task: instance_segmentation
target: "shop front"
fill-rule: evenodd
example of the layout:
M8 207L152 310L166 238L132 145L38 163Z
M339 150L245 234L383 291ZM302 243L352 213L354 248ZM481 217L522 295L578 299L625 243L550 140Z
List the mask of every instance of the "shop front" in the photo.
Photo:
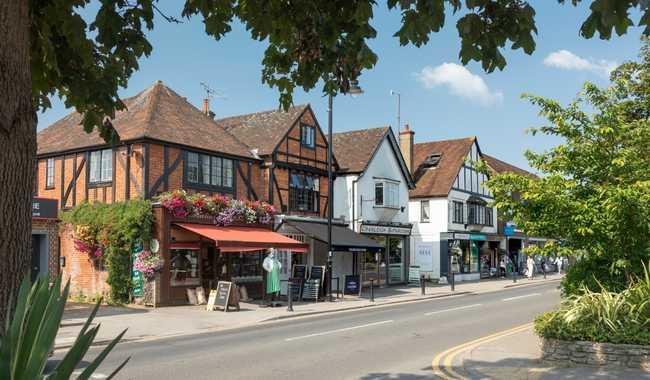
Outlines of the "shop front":
M496 276L498 272L499 260L499 236L494 234L472 233L446 233L441 235L441 244L446 243L447 245L448 259L446 264L450 266L452 270L456 272L455 281L464 281L477 280ZM451 265L454 263L458 265Z
M409 255L409 237L411 233L412 224L390 223L392 224L370 223L362 223L360 226L360 233L377 242L383 249L380 254L371 254L368 252L362 256L361 267L365 277L373 276L377 278L380 285L403 284L408 281Z
M265 298L264 289L266 272L262 267L263 260L271 250L289 252L295 256L304 254L309 249L307 245L273 231L271 225L248 225L216 226L211 219L197 218L178 218L170 216L164 209L154 208L156 220L156 240L160 242L160 251L164 259L164 266L159 277L160 304L186 304L188 300L188 291L202 287L207 295L210 289L214 289L219 281L229 281L245 289L242 293L253 299Z
M355 232L339 221L334 221L332 227L332 289L342 291L347 278L353 277L358 278L360 285L371 280L377 281L382 271L367 272L363 270L363 263L370 258L383 258L385 246L379 242L368 237ZM284 235L306 242L309 246L309 252L300 263L308 267L320 266L326 268L328 257L327 243L328 239L327 222L321 219L285 216L277 230ZM290 260L295 264L298 260Z

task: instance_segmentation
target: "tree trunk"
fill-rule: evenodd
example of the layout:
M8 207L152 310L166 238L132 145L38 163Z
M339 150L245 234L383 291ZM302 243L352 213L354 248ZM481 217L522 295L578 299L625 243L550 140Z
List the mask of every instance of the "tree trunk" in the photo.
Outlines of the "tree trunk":
M0 335L2 334L8 314L8 305L12 304L20 283L30 267L31 255L31 201L33 190L35 170L36 140L36 115L32 99L30 60L30 35L28 1L22 0L0 0L0 7Z

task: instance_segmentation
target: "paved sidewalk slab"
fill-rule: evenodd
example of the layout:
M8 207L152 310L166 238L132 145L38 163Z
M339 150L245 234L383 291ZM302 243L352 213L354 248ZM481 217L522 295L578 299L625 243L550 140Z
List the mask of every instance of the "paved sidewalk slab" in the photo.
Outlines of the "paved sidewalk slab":
M449 285L432 285L427 287L425 296L421 295L420 287L391 287L375 289L375 302L369 302L367 290L361 297L349 296L337 299L336 302L300 303L294 304L294 312L287 312L286 306L270 308L251 303L242 303L240 312L206 311L204 306L175 306L154 308L131 306L127 307L101 306L94 323L102 324L94 344L105 344L120 333L123 329L128 328L124 341L132 341L193 334L245 327L283 319L302 317L319 314L349 311L372 307L376 307L406 302L415 302L433 298L461 295L471 293L475 294L502 290L512 284L512 280L498 280L456 283L455 292L451 292ZM83 304L68 304L66 308L61 328L56 340L55 349L67 348L72 344L91 310L93 305ZM556 275L530 281L520 281L522 286L558 281L561 277Z

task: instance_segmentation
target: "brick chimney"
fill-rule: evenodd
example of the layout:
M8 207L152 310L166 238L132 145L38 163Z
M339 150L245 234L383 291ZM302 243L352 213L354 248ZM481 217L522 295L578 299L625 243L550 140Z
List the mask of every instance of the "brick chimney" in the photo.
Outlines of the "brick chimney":
M203 100L203 112L204 114L209 116L210 111L209 104L209 99L205 98Z
M414 135L415 132L411 130L409 125L407 123L402 131L399 132L399 142L401 151L406 164L410 172L413 173L413 167Z

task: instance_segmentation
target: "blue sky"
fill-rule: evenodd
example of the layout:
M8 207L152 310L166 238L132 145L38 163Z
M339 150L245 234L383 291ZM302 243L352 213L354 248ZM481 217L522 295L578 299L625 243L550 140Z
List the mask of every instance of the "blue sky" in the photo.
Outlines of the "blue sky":
M363 74L359 81L365 92L360 97L337 96L334 106L334 132L396 124L396 98L390 95L390 89L401 92L401 118L415 131L416 142L471 136L476 135L483 151L524 168L529 168L522 153L527 149L543 150L558 142L553 138L526 135L525 129L545 123L536 115L538 110L519 97L524 92L553 98L565 103L574 97L586 80L606 86L608 67L637 57L641 28L633 28L623 37L614 36L610 41L584 40L578 33L581 22L588 16L588 0L579 7L561 6L555 1L532 1L536 7L538 32L536 50L531 57L520 51L506 50L507 68L487 75L476 62L461 68L458 54L460 43L455 26L456 16L449 17L443 30L433 35L428 45L421 48L399 46L398 40L391 35L399 28L399 12L389 12L383 2L376 8L373 25L378 31L378 37L369 43L380 59L374 69ZM232 33L218 42L206 36L199 18L184 20L184 24L168 24L158 18L155 29L148 34L154 50L150 57L142 60L140 70L130 80L129 87L120 92L122 97L132 96L159 79L199 108L204 94L199 82L205 82L226 96L212 100L211 109L220 117L278 108L278 93L261 83L261 59L266 44L253 41L241 25L235 25ZM326 101L319 87L308 93L296 91L293 102L311 104L322 127L327 125ZM58 99L54 99L52 108L39 115L39 130L71 112ZM166 13L179 16L182 2L165 2Z

